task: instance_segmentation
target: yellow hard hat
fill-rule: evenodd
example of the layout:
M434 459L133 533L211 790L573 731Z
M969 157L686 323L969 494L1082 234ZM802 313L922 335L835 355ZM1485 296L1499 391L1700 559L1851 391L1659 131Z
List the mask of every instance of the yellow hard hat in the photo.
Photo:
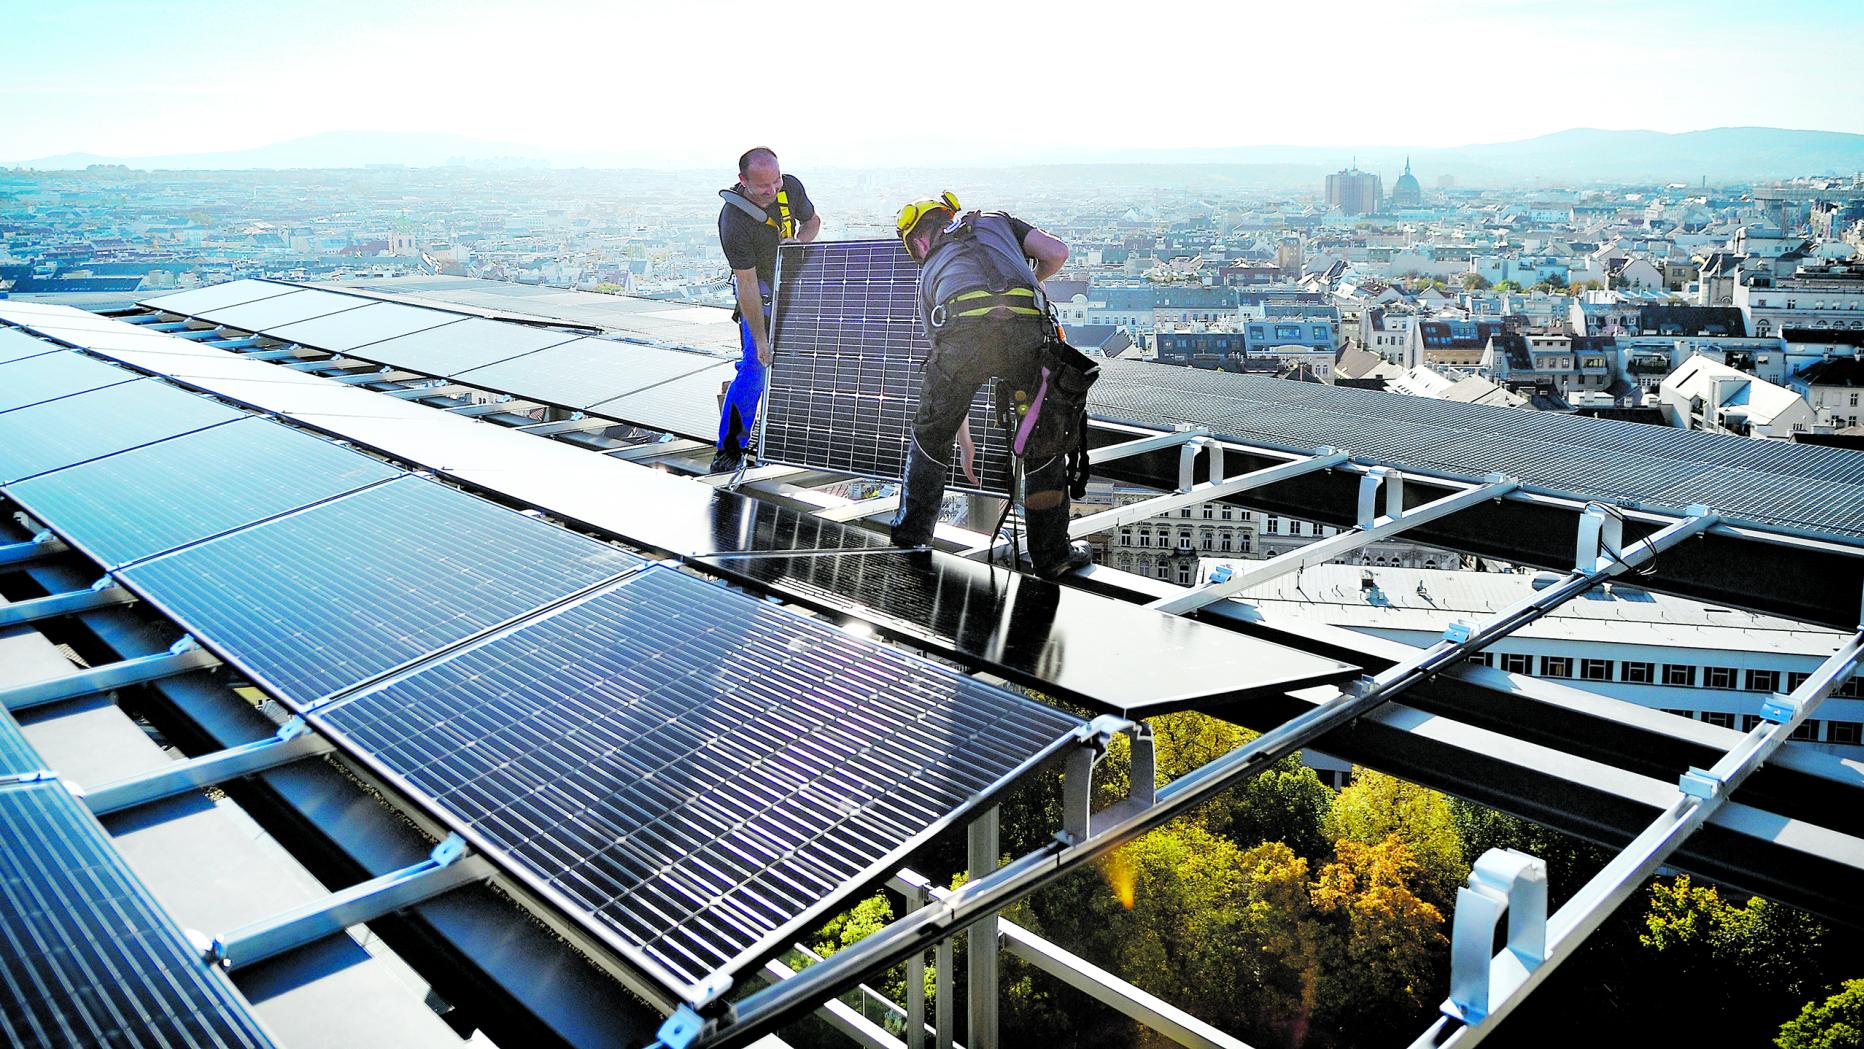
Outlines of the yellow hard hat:
M914 201L903 206L898 213L896 220L896 232L904 244L910 234L924 219L941 210L954 217L960 209L959 201L951 191L945 191L937 198L928 198Z

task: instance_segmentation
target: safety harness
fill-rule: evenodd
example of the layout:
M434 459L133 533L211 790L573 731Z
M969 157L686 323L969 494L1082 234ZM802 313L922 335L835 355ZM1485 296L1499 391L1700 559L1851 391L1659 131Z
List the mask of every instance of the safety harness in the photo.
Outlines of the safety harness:
M787 198L787 189L779 188L775 202L779 211L779 218L771 218L766 209L758 206L745 197L734 188L719 190L719 196L729 204L760 222L777 230L780 238L787 239L795 236L795 220Z

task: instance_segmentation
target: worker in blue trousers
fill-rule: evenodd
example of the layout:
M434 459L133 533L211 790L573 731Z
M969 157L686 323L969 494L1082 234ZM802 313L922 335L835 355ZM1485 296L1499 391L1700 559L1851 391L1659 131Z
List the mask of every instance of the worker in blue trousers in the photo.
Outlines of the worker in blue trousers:
M775 152L761 146L747 151L739 159L738 182L718 195L725 201L718 220L720 243L733 275L742 354L734 380L725 388L717 449L710 469L712 473L733 472L741 466L765 386L765 373L771 361L770 305L779 244L814 240L822 222L800 179L782 173Z

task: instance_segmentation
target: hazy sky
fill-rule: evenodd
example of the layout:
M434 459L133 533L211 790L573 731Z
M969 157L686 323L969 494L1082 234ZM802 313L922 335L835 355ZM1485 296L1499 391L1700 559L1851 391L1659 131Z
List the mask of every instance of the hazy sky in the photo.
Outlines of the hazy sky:
M333 130L436 131L563 150L628 153L644 164L725 164L750 142L773 144L789 166L1025 159L1083 149L1267 145L1431 147L1511 140L1576 126L1674 131L1743 124L1864 132L1864 0L1404 0L1028 2L943 0L930 4L610 0L606 3L364 0L271 1L1 0L0 162L79 151L124 156L241 149Z

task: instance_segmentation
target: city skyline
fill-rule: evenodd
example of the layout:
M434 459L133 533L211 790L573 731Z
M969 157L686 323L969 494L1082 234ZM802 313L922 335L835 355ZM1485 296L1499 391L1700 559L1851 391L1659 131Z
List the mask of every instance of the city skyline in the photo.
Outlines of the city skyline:
M1171 150L1254 145L1422 149L1522 139L1578 126L1676 133L1710 127L1770 126L1864 133L1864 117L1847 101L1864 91L1864 72L1845 64L1794 79L1769 75L1768 92L1699 92L1702 70L1767 71L1773 58L1818 41L1864 40L1864 8L1821 0L1775 6L1760 20L1742 3L1616 5L1598 2L1476 4L1470 0L1426 0L1404 7L1340 3L1322 26L1307 12L1181 4L1167 17L1135 18L1125 6L1089 4L1059 18L1043 11L946 4L939 18L870 8L796 10L793 25L770 26L763 8L738 2L617 9L568 3L514 17L490 2L369 4L347 1L254 13L220 2L188 4L180 14L109 0L21 10L8 16L17 59L0 78L0 100L12 115L0 134L0 159L15 162L76 152L121 157L236 150L333 131L439 132L583 154L625 155L651 167L713 166L755 141L778 143L800 165L866 166L928 156L945 163L1032 163L1118 148ZM983 41L1004 46L1003 76L933 79L942 61ZM1298 84L1300 105L1262 104Z

